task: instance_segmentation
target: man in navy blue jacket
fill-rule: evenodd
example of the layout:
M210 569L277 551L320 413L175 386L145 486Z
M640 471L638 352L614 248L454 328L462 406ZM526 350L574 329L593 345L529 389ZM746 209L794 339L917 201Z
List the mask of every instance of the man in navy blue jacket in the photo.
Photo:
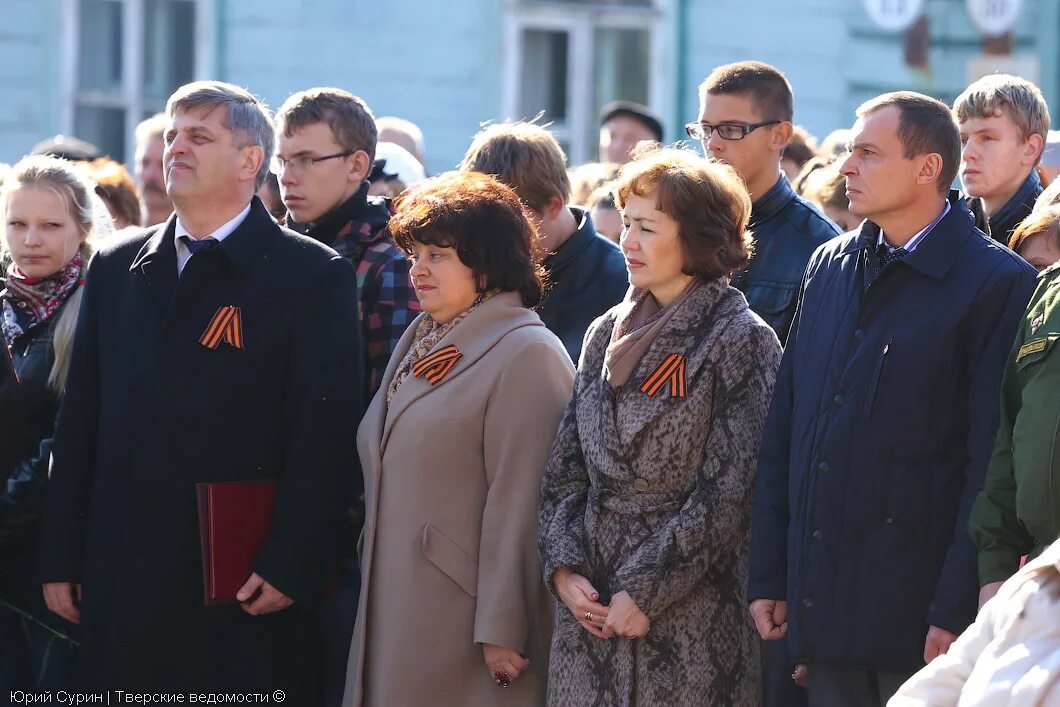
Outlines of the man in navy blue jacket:
M961 145L957 128L946 105L920 94L902 92L881 96L860 106L849 153L843 165L851 211L867 220L860 230L820 246L811 259L802 285L801 301L785 350L760 454L753 520L749 600L759 633L767 640L788 636L792 657L807 664L811 706L882 706L910 674L942 652L975 617L978 592L975 548L967 531L968 512L984 477L997 425L1001 374L1021 315L1035 284L1035 271L1015 255L977 230L957 193L946 194L959 166Z
M744 293L752 310L774 329L781 343L785 342L795 313L799 286L810 256L818 246L838 235L840 231L816 206L796 194L780 167L781 157L792 136L793 96L790 84L779 69L761 62L746 61L717 67L700 86L700 115L698 121L687 125L686 130L690 137L700 140L705 154L732 166L744 181L752 201L752 212L748 228L754 236L754 255L747 268L733 276L732 284ZM788 707L798 698L788 695L781 704ZM766 705L774 704L770 696L775 690L766 688Z

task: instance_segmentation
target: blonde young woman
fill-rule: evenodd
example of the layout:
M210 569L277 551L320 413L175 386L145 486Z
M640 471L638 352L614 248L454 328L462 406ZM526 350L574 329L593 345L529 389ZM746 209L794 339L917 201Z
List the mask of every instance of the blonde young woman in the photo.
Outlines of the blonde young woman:
M45 609L39 587L32 586L32 562L35 554L37 527L48 476L48 463L55 420L68 368L85 273L94 235L111 228L108 212L94 192L94 185L67 161L35 155L14 165L0 191L4 261L9 263L0 297L0 324L4 346L4 393L0 411L0 454L4 484L0 489L0 652L0 695L13 690L37 690L68 686L72 653L71 642L59 634L70 635L74 627Z

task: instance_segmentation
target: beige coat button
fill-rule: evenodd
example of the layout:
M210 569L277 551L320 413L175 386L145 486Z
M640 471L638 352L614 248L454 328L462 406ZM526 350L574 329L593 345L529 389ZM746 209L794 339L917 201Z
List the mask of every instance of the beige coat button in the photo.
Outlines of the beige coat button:
M642 493L647 491L649 487L648 483L645 479L641 478L637 478L634 482L634 487L636 491Z

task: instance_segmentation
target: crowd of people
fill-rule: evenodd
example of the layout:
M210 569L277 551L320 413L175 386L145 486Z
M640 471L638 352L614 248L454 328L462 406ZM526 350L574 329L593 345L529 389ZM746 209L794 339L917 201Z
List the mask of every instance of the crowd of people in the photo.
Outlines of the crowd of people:
M699 114L684 129L699 146L663 146L663 122L645 106L617 100L601 112L600 162L569 168L557 138L536 120L485 125L455 170L427 177L424 134L406 119L375 116L364 100L336 87L296 92L273 114L247 89L212 80L180 86L161 113L137 126L133 175L80 139L54 138L0 173L0 224L5 277L0 306L4 351L0 357L0 694L208 695L216 700L282 695L299 707L450 705L873 707L1060 704L1060 492L1056 491L1060 317L1060 186L1047 104L1034 84L1006 74L978 79L950 105L906 90L872 98L822 143L795 123L792 87L778 68L751 61L717 67L699 86ZM277 486L269 533L234 600L206 602L197 484L267 480Z

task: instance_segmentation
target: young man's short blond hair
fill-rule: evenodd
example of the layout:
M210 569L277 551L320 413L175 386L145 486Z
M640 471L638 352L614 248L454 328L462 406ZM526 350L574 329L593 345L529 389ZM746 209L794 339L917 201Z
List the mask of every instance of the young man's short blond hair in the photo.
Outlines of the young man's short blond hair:
M460 166L461 171L476 171L494 176L512 188L531 209L543 214L549 201L558 194L566 203L570 190L570 181L566 169L566 157L556 138L546 129L531 122L520 121L513 123L500 123L487 126L476 135Z
M1050 127L1050 118L1048 106L1042 93L1036 85L1019 77L1006 74L994 74L982 78L969 85L953 104L953 113L959 125L969 119L995 117L1000 113L1010 118L1018 127L1024 141L1038 133L1045 141Z

